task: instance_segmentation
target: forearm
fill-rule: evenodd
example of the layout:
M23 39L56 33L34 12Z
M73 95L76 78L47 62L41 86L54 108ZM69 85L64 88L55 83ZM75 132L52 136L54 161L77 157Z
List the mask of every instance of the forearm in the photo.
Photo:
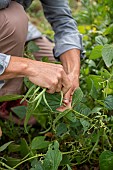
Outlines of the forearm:
M72 73L71 72L77 76L78 76L79 79L80 69L80 50L76 49L72 49L70 50L69 50L64 53L60 56L60 60L63 66L66 73L68 74Z
M28 66L28 59L24 58L17 57L13 56L14 57L11 57L9 64L5 71L1 76L0 74L0 80L11 79L11 78L20 77L24 77L26 74L25 75L26 71L26 70Z
M62 66L62 65L57 64L47 63L39 61L37 61L25 58L15 57L11 57L8 67L6 68L4 73L0 75L0 80L4 80L13 78L18 77L28 77L29 80L33 83L41 87L46 88L48 93L60 92L62 90L64 94L68 91L71 86L71 83Z

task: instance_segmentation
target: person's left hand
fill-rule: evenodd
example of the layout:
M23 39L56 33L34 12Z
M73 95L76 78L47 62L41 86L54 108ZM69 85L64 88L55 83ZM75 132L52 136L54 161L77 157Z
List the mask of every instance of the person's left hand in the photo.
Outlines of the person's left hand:
M66 109L70 109L71 108L72 98L74 92L79 86L79 82L80 66L80 51L77 49L73 49L71 50L70 50L66 52L63 54L62 55L60 58L65 71L67 73L68 77L70 80L72 85L68 92L63 96L63 105L61 107L57 108L57 110L62 112L66 110Z

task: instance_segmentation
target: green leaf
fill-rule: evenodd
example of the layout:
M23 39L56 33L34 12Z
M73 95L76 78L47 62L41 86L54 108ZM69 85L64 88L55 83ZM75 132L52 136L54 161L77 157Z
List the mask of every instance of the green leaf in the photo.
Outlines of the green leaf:
M96 88L93 80L90 81L92 81L92 85L90 93L90 95L95 99L99 98L98 97L98 92Z
M16 152L20 151L20 145L19 145L12 143L8 146L8 151L9 153Z
M45 93L46 99L48 103L48 104L53 111L56 111L57 108L60 107L61 98L61 94L60 93L48 94L50 93ZM48 108L44 102L42 103L44 106L44 107Z
M58 168L62 159L62 154L59 149L59 144L56 140L54 143L55 144L51 144L48 149L47 154L46 152L45 158L43 162L43 166L44 170L58 170Z
M92 85L92 81L91 81L92 79L95 85L95 88L99 90L102 89L103 86L102 85L103 80L101 76L95 75L88 75L90 76L86 77L87 88L90 92Z
M24 96L22 95L6 95L4 96L0 96L0 102L9 101L18 100L16 99L20 99Z
M27 50L32 53L39 51L40 49L36 44L34 41L30 41L27 46Z
M33 114L35 105L36 102L32 103L28 103L26 114L25 121L24 122L24 126L26 133L28 133L27 130L27 124L30 118Z
M45 136L37 136L39 137L35 137L32 141L31 144L31 148L32 150L41 149L47 148L50 143L51 142L45 141Z
M111 76L111 74L107 71L109 70L103 69L101 71L101 75L104 80L108 80Z
M34 159L31 163L32 168L29 170L43 170L42 163L36 159Z
M76 89L73 95L72 102L72 107L73 107L79 103L82 99L83 97L83 93L80 87Z
M84 132L85 133L88 129L90 125L89 121L86 120L82 118L80 120L81 125L82 124Z
M91 112L91 114L97 113L101 111L103 108L101 107L94 107Z
M103 35L106 35L113 34L113 24L112 24L108 27L107 28L104 32Z
M105 63L107 67L109 67L113 65L113 44L109 45L108 44L104 46L102 50L102 56Z
M0 147L0 152L4 151L13 141L9 141L11 142L6 143Z
M90 57L88 58L91 59L96 59L102 57L102 52L103 46L101 45L97 45L99 46L95 46L91 53Z
M62 160L60 164L62 166L72 163L70 161L70 157L67 153L66 156L64 153L62 156Z
M106 97L104 101L105 107L109 110L113 110L113 96L111 95L110 95Z
M22 157L24 157L29 153L30 149L28 145L26 140L23 138L21 139L20 152Z
M65 117L69 120L74 123L76 122L76 118L75 114L71 111L68 113L67 113Z
M113 168L113 152L106 150L108 151L103 151L101 154L99 158L100 170L112 170Z
M68 129L67 128L66 124L64 123L59 123L56 128L56 135L59 136L60 136L66 133Z
M86 107L88 106L83 103L80 103L74 107L74 111L75 110L80 113L87 116L91 114L91 109L88 107Z
M107 38L102 36L103 35L98 35L100 36L96 36L95 39L95 40L98 45L103 45L107 44L108 40Z
M6 159L7 161L7 165L11 166L9 167L14 167L15 166L19 163L20 163L21 160L17 158L9 157L7 155Z
M17 106L10 109L21 119L23 119L25 117L26 113L26 106Z
M57 122L67 114L71 111L70 110L66 110L63 112L58 113L58 116L54 119L53 124L53 128L55 131L55 126Z

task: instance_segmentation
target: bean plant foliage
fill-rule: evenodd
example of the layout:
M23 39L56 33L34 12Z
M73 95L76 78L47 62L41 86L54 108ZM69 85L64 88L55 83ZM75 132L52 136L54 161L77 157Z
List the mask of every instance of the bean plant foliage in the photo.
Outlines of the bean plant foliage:
M73 17L77 20L79 30L83 35L83 39L84 49L86 50L85 57L81 61L80 87L75 90L72 101L72 108L68 109L63 112L60 112L56 110L62 103L63 93L48 94L46 91L47 90L32 84L26 77L24 81L28 89L27 93L24 95L16 95L0 97L0 102L14 100L22 98L21 102L27 101L28 105L25 107L21 106L15 107L12 111L22 120L25 116L24 127L14 125L14 123L6 121L4 122L0 122L2 128L3 134L1 138L0 157L0 163L1 169L5 169L14 170L18 169L41 170L73 170L76 168L80 169L81 166L86 167L83 165L88 165L89 169L93 169L97 167L101 170L113 170L113 42L113 26L112 22L113 14L113 2L110 0L101 0L93 1L87 0L82 0L82 5L81 10L77 13L73 13ZM28 121L33 115L37 122L35 126L28 125ZM32 48L28 48L27 53L31 54L32 51L36 50L36 46L32 44ZM44 57L41 61L49 61Z

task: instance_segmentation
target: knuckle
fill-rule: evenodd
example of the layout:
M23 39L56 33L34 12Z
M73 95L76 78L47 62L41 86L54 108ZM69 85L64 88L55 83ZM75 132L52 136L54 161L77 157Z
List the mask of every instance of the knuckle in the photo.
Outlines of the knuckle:
M55 93L53 91L49 90L47 90L47 93L51 94Z
M52 81L52 86L56 86L58 84L58 80L57 79Z
M61 79L62 77L62 76L59 72L57 75L58 79Z
M61 74L64 72L63 68L60 68L59 71L60 75Z
M59 68L62 68L63 70L63 66L60 64L59 63Z

